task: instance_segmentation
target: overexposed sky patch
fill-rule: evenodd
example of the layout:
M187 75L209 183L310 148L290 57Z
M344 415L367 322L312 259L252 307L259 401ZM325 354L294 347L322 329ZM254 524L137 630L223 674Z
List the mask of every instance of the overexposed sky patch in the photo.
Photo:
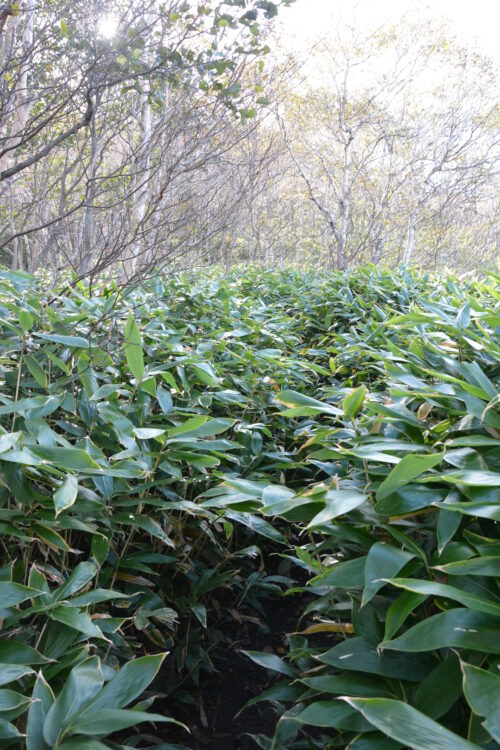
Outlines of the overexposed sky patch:
M299 46L327 31L332 19L339 16L347 22L351 22L360 27L371 27L395 22L397 19L408 15L435 18L445 22L451 36L487 55L500 64L500 0L410 0L295 0L294 5L280 13L281 36L286 46Z
M110 13L100 17L98 21L98 35L103 38L108 39L112 39L116 35L118 28L119 23L118 18L114 13Z

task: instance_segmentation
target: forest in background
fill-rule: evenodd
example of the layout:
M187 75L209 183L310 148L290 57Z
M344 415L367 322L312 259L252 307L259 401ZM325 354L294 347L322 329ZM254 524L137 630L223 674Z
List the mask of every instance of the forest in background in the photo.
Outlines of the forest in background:
M498 190L499 142L498 70L490 59L463 47L426 19L410 18L389 28L357 29L339 21L309 48L289 50L280 34L279 17L294 10L263 0L195 3L124 0L32 3L25 1L5 3L0 13L0 262L13 270L48 271L54 283L68 269L79 277L95 278L106 270L126 281L146 275L154 269L249 263L345 270L369 262L393 266L401 262L435 270L447 267L462 272L493 269L498 265L499 213ZM103 33L103 19L112 20L110 33Z

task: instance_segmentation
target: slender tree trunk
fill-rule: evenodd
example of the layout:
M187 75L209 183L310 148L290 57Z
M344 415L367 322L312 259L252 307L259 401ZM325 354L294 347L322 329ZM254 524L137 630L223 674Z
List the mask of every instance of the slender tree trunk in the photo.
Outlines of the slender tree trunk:
M408 224L406 245L403 256L403 261L404 265L409 265L412 259L416 245L416 218L417 212L413 211L409 218Z
M97 132L96 114L99 104L99 97L96 97L95 106L95 113L92 120L91 129L90 161L88 183L87 199L82 218L80 240L78 250L79 272L84 274L89 270L93 252L96 249L93 247L94 227L96 187L96 179L97 165L99 154L99 138Z
M0 173L5 170L9 162L13 160L15 156L16 147L21 143L30 112L30 101L28 85L28 75L31 61L30 56L30 50L32 50L34 38L34 8L32 4L35 0L29 0L29 5L24 7L24 26L22 34L21 57L21 62L18 74L18 78L13 99L14 103L14 114L10 136L4 140L9 149L0 160ZM2 59L9 56L18 22L18 15L9 17L7 29L0 53Z
M349 186L351 159L352 142L349 134L344 150L344 164L342 180L342 195L339 204L339 208L340 218L336 241L337 249L337 267L342 271L346 270L347 264L346 252L347 244L347 237L350 214L350 184Z

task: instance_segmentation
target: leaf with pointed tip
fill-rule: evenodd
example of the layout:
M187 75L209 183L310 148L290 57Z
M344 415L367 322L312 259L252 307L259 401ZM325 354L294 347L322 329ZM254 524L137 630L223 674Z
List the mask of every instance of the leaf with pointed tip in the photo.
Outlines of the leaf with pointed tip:
M378 501L382 500L425 472L433 468L443 461L445 453L440 453L427 455L415 454L408 455L401 459L382 483L377 491L376 496Z
M427 598L425 595L418 594L408 591L404 591L391 605L387 611L386 616L384 638L385 641L389 640L396 633L406 620L409 615Z
M356 418L363 404L367 391L366 386L362 385L353 390L344 398L343 407L344 417L352 422Z
M432 596L447 598L457 602L472 610L500 617L500 603L481 597L466 590L457 588L453 586L435 581L422 580L418 579L395 578L393 579L388 579L387 583L425 597Z
M46 716L55 699L52 690L40 671L37 677L32 694L33 701L29 709L27 723L27 750L51 750L51 746L44 741L43 734L43 728Z
M76 718L71 722L67 728L68 734L78 734L90 736L95 735L107 735L136 725L144 722L167 723L174 724L182 727L186 729L186 727L178 721L160 714L152 714L145 712L136 710L110 709L102 709Z
M315 657L320 662L342 670L361 672L365 674L373 674L385 677L407 680L413 682L421 682L434 667L436 662L431 658L417 657L410 653L392 653L382 652L374 645L361 637L357 636L341 642L327 651Z
M339 516L344 515L357 508L368 501L368 497L358 492L347 490L329 490L326 494L326 500L324 509L319 512L306 527L310 529L317 527Z
M342 699L358 710L377 729L393 739L415 750L476 750L480 750L478 746L458 736L411 706L396 700L380 698L357 698L346 697Z
M88 340L82 336L78 336L54 334L45 334L35 333L34 335L44 340L62 344L63 345L73 348L88 349L90 345Z
M281 391L276 397L276 400L288 407L310 408L314 410L312 413L322 413L334 416L343 416L343 413L340 409L329 404L325 404L318 400L291 390ZM287 416L294 416L294 414L286 412L283 413Z
M331 728L356 732L363 732L370 731L371 726L354 708L347 705L341 700L333 701L317 701L310 704L307 708L297 715L296 720L301 723L313 726Z
M34 674L34 670L27 666L2 663L0 663L0 686L2 686L18 680L25 676Z
M437 719L446 714L459 699L462 695L462 678L459 659L454 653L443 661L424 679L415 692L412 703L420 711L433 719Z
M283 674L289 677L294 677L298 675L293 668L277 655L268 652L248 651L243 650L242 653L249 657L252 661L265 668L278 673Z
M491 671L487 671L470 664L462 663L462 669L464 680L464 695L474 713L485 718L483 725L493 739L500 743L500 677Z
M136 380L140 381L144 376L145 371L142 341L142 337L132 312L130 312L126 324L124 334L124 350L128 366L132 375Z
M423 652L452 647L469 649L500 655L500 640L498 636L499 621L497 617L463 608L456 608L427 618L415 625L396 639L382 642L379 647L384 649L384 654L388 650L395 650L401 652Z
M28 354L24 356L24 361L29 371L33 377L40 387L46 389L48 384L47 376L45 372L38 361L33 355Z
M34 598L40 596L42 592L26 586L8 581L0 581L0 606L5 607L13 607L31 598Z
M370 549L366 559L365 572L365 582L362 600L362 606L368 603L375 595L386 583L386 579L395 575L411 560L416 556L404 550L399 549L383 542L377 542Z
M20 743L24 737L13 724L9 722L4 719L0 718L0 742L6 746L13 743L13 742ZM18 743L18 747L20 746Z
M166 655L166 653L137 658L125 664L105 686L89 705L85 707L83 714L90 715L99 710L122 708L126 706L143 693L155 677Z
M46 657L30 646L19 641L0 639L0 663L6 663L10 665L19 665L26 669L25 665L42 664L49 661Z
M78 491L78 480L74 475L68 474L66 478L54 493L54 503L56 516L73 505L76 499Z
M72 606L63 604L52 610L50 614L51 619L76 630L91 638L105 639L105 637L100 629L94 623L88 614Z
M55 746L62 733L72 718L98 694L102 687L104 679L98 657L93 656L80 663L72 669L56 700L49 709L45 718L43 728L43 739L51 749Z
M66 581L54 592L53 597L54 601L60 601L67 599L90 583L97 574L97 566L91 559L80 563L75 567Z

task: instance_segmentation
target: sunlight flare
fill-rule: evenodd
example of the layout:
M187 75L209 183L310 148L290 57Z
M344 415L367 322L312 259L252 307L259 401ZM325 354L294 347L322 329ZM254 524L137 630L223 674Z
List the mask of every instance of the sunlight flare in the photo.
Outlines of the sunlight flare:
M98 36L107 39L111 39L116 36L117 31L118 27L118 21L117 17L113 14L108 14L99 18L98 27Z

